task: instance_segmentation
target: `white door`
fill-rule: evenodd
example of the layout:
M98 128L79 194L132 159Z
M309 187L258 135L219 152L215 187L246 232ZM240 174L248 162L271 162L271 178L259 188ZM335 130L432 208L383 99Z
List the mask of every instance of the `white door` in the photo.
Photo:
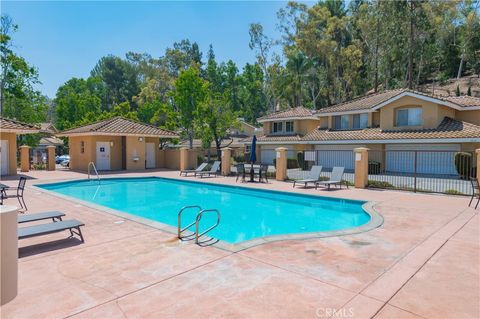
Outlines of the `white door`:
M145 143L146 151L145 149L146 157L146 168L154 168L156 167L155 154L155 143Z
M96 142L96 164L97 170L110 170L110 143L108 142Z
M412 144L408 145L396 144L391 144L386 146L386 170L390 172L410 173L414 173L415 155L415 151L417 151L417 158L416 162L417 166L417 173L424 174L457 175L454 158L456 152L460 151L460 144Z
M0 163L1 175L8 175L9 171L9 160L8 162L9 154L8 140L1 140L0 151Z

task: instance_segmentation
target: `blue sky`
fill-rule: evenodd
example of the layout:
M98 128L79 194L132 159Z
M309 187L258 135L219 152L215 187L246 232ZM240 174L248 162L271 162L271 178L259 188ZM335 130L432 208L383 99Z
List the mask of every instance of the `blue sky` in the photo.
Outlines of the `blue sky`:
M41 92L53 98L57 88L72 77L86 77L100 57L111 54L123 57L129 51L150 53L154 58L163 55L166 48L172 46L173 42L187 38L198 43L205 57L209 44L213 45L217 60L224 61L232 58L240 69L247 62L255 62L254 53L248 48L249 38L249 23L260 22L268 36L278 37L276 13L286 2L267 1L261 2L248 1L244 2L75 2L24 2L2 1L2 14L9 14L20 27L14 38L15 50L30 63L38 68L42 85L38 86Z

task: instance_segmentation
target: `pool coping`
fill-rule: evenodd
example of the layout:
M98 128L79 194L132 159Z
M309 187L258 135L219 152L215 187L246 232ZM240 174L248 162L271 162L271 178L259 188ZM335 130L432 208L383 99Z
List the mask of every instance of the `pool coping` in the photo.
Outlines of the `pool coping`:
M274 242L290 240L304 240L320 238L334 237L364 233L377 228L383 225L384 219L382 215L376 211L375 206L378 202L368 201L362 205L362 209L370 216L369 222L360 226L341 230L287 234L283 234L260 237L233 244L220 240L206 246L210 246L231 252L237 252L260 245ZM104 206L79 199L42 188L36 185L42 185L64 183L68 182L89 181L86 179L76 179L72 180L55 180L38 183L31 186L34 190L45 193L97 210L119 217L123 219L139 223L177 236L177 227L114 209ZM263 192L276 192L292 195L298 195L308 197L317 196L329 199L362 202L361 200L332 197L321 195L313 195L297 193L291 191L258 189L246 186L235 186L219 183L189 181L177 178L156 176L132 176L130 177L113 177L104 179L126 179L151 178L173 180L198 184L217 185L233 188L238 188L250 190L257 190ZM192 237L193 232L186 231L186 236ZM194 240L182 240L186 243Z

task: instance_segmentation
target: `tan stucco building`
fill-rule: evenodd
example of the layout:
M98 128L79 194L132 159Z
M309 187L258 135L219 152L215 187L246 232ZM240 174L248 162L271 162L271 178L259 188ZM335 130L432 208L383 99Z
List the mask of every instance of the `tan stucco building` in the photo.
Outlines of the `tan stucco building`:
M1 143L0 148L0 167L2 176L11 175L17 175L17 135L24 134L30 134L39 132L39 128L33 125L20 122L2 117L0 120L0 139Z
M401 151L425 151L430 152L425 163L418 163L427 167L426 172L438 172L449 175L452 171L451 159L447 160L440 151L456 152L463 151L472 153L476 149L480 148L480 98L468 96L441 97L433 96L411 90L399 89L366 95L346 102L318 110L313 110L302 107L298 107L272 113L258 119L259 123L263 124L264 134L257 137L258 159L264 163L271 164L275 158L275 148L282 146L288 149L288 158L296 158L299 151L317 151L315 161L324 167L343 166L353 170L353 148L366 147L377 152L371 152L372 160L380 161L386 170L402 173L405 169L400 156L391 156L391 160L372 157L389 151L387 155L402 155ZM242 141L247 145L252 142L250 138ZM430 163L438 163L443 167L438 167ZM406 159L410 154L404 154Z
M90 162L94 163L98 170L142 170L150 168L160 168L165 166L165 152L161 151L159 144L161 139L165 139L178 138L178 135L172 132L161 129L154 126L119 117L114 118L75 128L57 134L57 136L69 137L70 169L75 170L86 171Z

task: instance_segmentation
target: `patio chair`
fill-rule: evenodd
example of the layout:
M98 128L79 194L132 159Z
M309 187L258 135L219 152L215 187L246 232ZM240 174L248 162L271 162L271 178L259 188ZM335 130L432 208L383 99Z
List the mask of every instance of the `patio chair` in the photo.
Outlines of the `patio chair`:
M24 211L27 211L28 209L24 200L24 190L27 178L22 176L19 180L18 186L16 187L6 189L2 192L1 197L2 205L4 199L13 198L17 198L18 201L21 207ZM6 192L11 190L16 190L16 194L9 194Z
M268 169L269 165L267 164L261 164L260 166L259 177L260 181L262 178L265 178L265 180L268 184L268 176L267 178Z
M341 187L343 174L344 174L344 167L333 167L331 178L327 181L319 181L315 183L315 189L317 189L319 185L327 186L329 191L331 185L340 186L341 189ZM348 185L347 183L347 187L348 189Z
M199 175L202 179L204 176L219 175L220 171L220 166L221 162L219 161L215 161L212 165L211 169L206 171L195 172L195 177Z
M303 183L305 188L307 187L308 183L314 183L314 184L320 181L320 175L322 170L322 166L314 165L309 172L308 177L309 178L298 180L293 182L293 187L297 186L296 185L296 183Z
M46 224L42 224L31 226L26 227L18 228L18 239L23 239L38 236L50 234L60 232L65 230L69 230L72 238L74 234L78 235L83 243L84 239L80 227L85 224L77 220L68 220L66 221L62 221L54 222Z
M208 164L207 162L204 162L195 169L186 170L182 170L180 171L180 175L181 177L183 173L185 175L183 176L188 176L189 172L190 173L196 174L195 173L203 171Z
M237 164L236 167L237 171L236 178L236 183L241 176L241 182L245 182L245 178L246 174L245 169L245 164Z
M478 199L477 202L475 206L475 208L476 210L478 206L480 201L480 184L477 178L471 178L470 179L472 186L472 194L471 199L469 203L469 208L472 203L475 197L479 198Z

